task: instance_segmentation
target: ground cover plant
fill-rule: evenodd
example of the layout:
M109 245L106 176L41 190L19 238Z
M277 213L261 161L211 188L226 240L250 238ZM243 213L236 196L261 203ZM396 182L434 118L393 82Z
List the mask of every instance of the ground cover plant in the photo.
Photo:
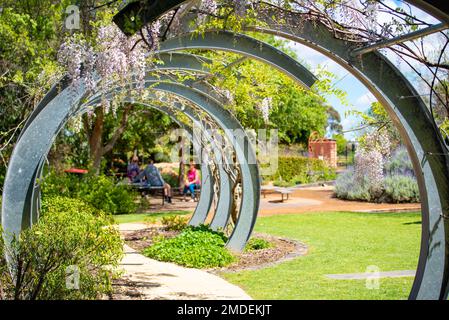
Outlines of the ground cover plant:
M197 227L187 227L176 236L172 238L162 238L158 240L151 246L144 250L143 254L148 257L161 261L172 262L186 267L197 268L205 268L222 267L231 264L235 259L233 255L225 246L227 239L223 233L213 231L208 227L204 225Z

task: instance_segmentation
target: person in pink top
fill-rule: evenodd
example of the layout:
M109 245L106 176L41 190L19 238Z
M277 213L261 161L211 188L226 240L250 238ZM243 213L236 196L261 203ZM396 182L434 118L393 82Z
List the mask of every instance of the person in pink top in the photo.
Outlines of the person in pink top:
M190 190L191 198L190 202L194 202L195 198L195 189L199 188L200 184L200 180L198 171L197 170L193 161L190 162L190 167L187 173L187 179L185 180L185 184L183 192L183 197L184 195L183 201L186 201L186 195Z

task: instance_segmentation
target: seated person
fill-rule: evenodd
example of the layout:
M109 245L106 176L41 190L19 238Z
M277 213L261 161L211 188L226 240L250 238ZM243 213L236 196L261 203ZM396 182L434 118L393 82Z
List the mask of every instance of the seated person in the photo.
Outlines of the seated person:
M144 178L146 179L146 183L150 186L158 186L164 188L164 194L168 203L172 203L172 193L170 185L164 181L158 169L154 164L154 161L151 159L149 159L147 167L137 176L133 180L134 183L140 182Z
M127 176L130 181L133 182L135 178L136 177L138 176L140 172L139 164L139 158L136 156L134 156L130 158L130 161L127 168Z
M187 179L185 180L185 184L183 192L183 201L186 201L186 196L188 191L190 191L191 197L191 198L190 202L194 202L195 198L195 189L200 187L200 180L198 171L196 169L195 165L193 161L190 162L190 167L187 173Z

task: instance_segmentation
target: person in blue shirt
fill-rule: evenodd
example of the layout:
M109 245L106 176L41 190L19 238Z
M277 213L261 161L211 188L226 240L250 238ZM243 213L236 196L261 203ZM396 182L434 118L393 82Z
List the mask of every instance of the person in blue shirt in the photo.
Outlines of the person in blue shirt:
M130 161L127 168L127 176L131 182L133 181L135 177L139 175L140 171L139 164L139 158L136 156L134 156L130 158Z
M133 180L134 183L141 182L145 177L145 182L150 186L156 186L164 188L164 194L168 203L172 203L172 193L171 186L165 182L160 173L158 168L154 165L154 161L150 158L147 165L145 169L138 174Z

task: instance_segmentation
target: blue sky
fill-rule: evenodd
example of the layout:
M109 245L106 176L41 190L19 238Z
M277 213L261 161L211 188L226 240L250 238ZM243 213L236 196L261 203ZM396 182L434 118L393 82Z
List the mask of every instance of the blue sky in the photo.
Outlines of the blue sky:
M356 110L364 112L368 110L372 102L376 101L373 95L367 90L365 86L347 71L327 57L301 44L290 42L289 45L297 54L299 59L303 61L314 70L320 67L324 67L336 75L335 86L347 92L349 102L350 106L343 106L340 101L334 97L330 97L328 101L340 114L342 119L342 124L345 131L358 127L360 123L360 119L353 115L347 113L351 110ZM397 59L395 55L390 52L385 51L386 56L391 59L415 86L418 91L422 91L423 85L416 80L414 73L404 64L397 63ZM439 22L418 9L413 8L413 13L418 17L428 22L434 23ZM435 48L435 44L438 43L436 36L430 36L426 38L425 45L431 50ZM402 1L388 0L385 2L394 7L403 7ZM347 139L355 139L357 132L347 132L345 135ZM378 19L385 19L385 17L379 16Z
M347 96L350 106L344 106L336 97L329 97L328 102L340 113L344 130L349 130L357 126L360 120L356 117L347 113L351 110L367 111L372 103L376 101L373 95L367 90L365 86L347 71L339 65L327 57L303 45L292 42L288 45L297 53L299 59L305 62L313 71L320 67L323 67L336 75L335 86L347 92ZM350 132L345 134L347 139L354 139L354 133Z

